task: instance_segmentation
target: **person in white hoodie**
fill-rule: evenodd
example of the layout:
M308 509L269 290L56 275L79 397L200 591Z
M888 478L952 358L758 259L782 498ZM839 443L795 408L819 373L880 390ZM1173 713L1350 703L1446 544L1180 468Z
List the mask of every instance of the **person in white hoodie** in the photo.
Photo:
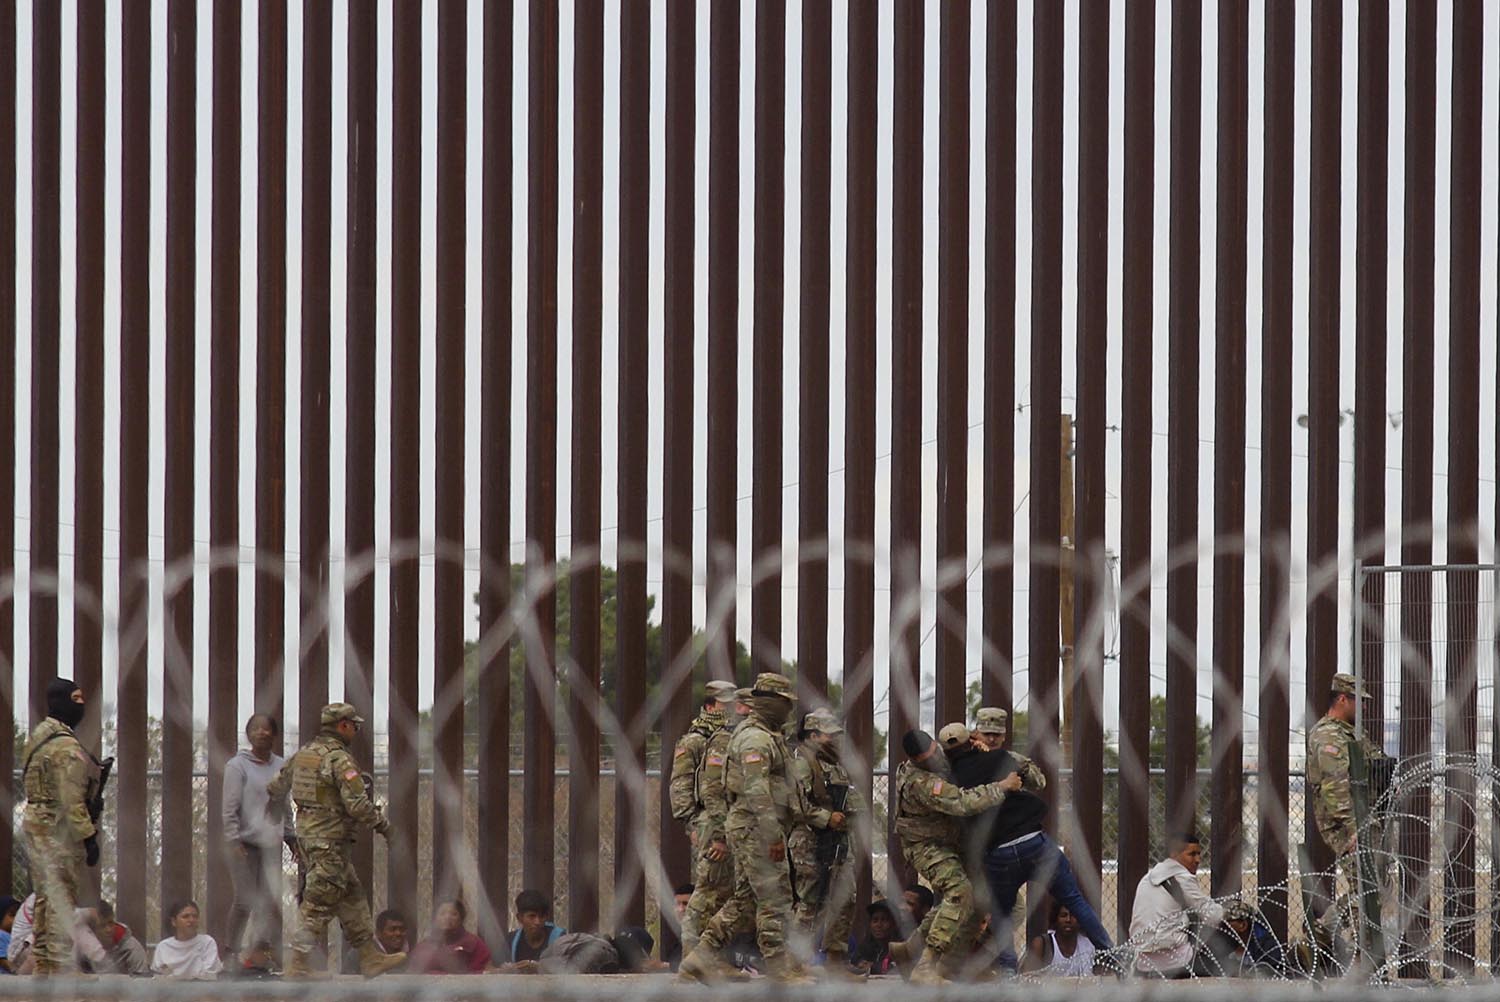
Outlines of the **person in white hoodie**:
M250 717L244 730L250 747L241 751L225 765L222 806L223 828L234 892L225 933L225 946L236 955L242 945L265 939L280 942L275 922L281 907L282 843L293 839L292 816L283 803L268 811L268 785L279 773L285 760L271 750L281 731L276 719L258 712Z
M1224 918L1223 908L1206 894L1196 876L1203 854L1201 840L1194 833L1179 833L1168 837L1168 857L1151 868L1138 884L1130 924L1130 941L1136 952L1135 971L1141 975L1164 978L1184 977L1190 974L1199 938L1196 930L1216 928Z

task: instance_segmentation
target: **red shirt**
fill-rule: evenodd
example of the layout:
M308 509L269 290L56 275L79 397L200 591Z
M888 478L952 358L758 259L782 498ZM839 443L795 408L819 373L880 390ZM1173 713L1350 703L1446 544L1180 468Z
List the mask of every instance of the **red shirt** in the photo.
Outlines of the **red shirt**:
M424 974L472 974L483 973L490 964L491 952L485 943L475 934L463 929L451 938L444 939L434 936L420 942L411 953L407 969L409 973Z

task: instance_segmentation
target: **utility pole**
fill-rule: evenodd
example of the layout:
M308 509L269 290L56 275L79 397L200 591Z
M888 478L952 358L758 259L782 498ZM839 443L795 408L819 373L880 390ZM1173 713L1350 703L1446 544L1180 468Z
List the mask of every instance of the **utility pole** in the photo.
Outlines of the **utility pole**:
M1065 413L1060 416L1061 483L1060 500L1059 580L1060 596L1059 602L1062 704L1062 719L1060 731L1061 763L1071 769L1073 749L1072 740L1074 679L1075 603L1074 574L1074 547L1075 523L1073 417Z

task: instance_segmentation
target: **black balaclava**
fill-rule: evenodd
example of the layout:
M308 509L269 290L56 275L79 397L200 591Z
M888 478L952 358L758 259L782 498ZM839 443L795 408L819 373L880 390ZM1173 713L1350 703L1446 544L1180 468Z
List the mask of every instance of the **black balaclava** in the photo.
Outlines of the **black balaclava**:
M72 728L78 725L84 716L85 706L72 700L72 693L79 688L73 680L59 677L50 682L46 691L47 712L49 716Z

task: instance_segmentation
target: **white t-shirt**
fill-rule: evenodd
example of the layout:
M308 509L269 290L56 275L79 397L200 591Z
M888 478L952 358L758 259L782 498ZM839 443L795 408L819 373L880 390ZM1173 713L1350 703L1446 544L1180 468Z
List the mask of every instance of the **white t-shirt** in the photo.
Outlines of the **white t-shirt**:
M217 943L210 935L200 933L191 940L180 940L175 937L164 939L157 944L151 966L152 971L158 974L182 978L213 979L222 969Z
M1063 955L1054 930L1048 930L1052 948L1051 961L1045 973L1058 976L1081 977L1092 976L1097 949L1086 936L1078 935L1073 954L1069 956Z

